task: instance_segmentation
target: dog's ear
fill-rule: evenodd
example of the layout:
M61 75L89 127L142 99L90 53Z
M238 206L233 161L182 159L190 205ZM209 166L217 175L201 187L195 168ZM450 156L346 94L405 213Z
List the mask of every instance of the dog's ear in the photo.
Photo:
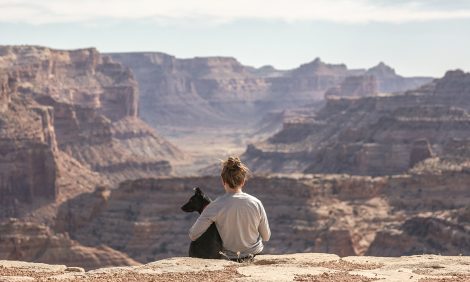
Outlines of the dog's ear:
M199 187L195 187L194 190L196 194L202 194L202 192Z

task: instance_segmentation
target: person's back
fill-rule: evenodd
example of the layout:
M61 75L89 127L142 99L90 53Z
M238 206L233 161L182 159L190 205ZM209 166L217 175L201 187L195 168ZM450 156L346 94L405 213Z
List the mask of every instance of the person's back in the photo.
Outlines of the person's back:
M231 259L243 258L258 254L263 250L263 246L262 241L268 241L270 237L270 230L265 210L260 200L240 190L244 185L247 169L238 158L230 158L224 163L224 167L221 175L226 193L208 205L190 230L190 236L191 240L196 240L201 234L205 232L212 222L215 222L223 242L224 252L227 257Z

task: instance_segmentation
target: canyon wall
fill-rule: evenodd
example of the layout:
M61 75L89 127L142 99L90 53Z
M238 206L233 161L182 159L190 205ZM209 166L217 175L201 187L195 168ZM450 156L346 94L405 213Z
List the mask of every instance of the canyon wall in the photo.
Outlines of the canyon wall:
M15 96L16 82L12 77L5 75L0 77L2 106L0 113L0 204L0 218L16 215L18 203L32 203L36 197L54 201L59 191L56 182L57 168L56 157L58 150L54 131L52 109L38 104L33 101L20 97Z
M66 51L34 46L0 46L0 69L9 74L16 82L16 95L27 97L42 105L48 106L53 116L51 120L56 136L58 148L94 171L106 176L111 181L117 183L125 179L163 175L169 175L172 169L170 162L180 160L186 157L179 149L158 135L154 130L138 118L138 106L139 100L137 84L129 69L101 54L94 48Z
M35 46L0 46L0 223L2 230L0 237L0 258L17 259L54 263L66 261L75 264L91 267L137 263L125 255L108 247L88 248L70 240L65 233L56 233L47 229L54 224L58 207L65 201L102 186L111 187L123 180L144 177L170 176L172 172L171 162L183 159L185 155L176 147L157 134L155 130L143 122L138 116L138 89L130 70L100 54L94 48L68 51ZM10 224L11 218L18 218L18 223Z
M174 164L187 158L184 153L158 134L141 117L155 126L170 129L180 126L189 134L205 134L204 128L215 128L219 136L224 134L218 129L238 124L245 128L255 123L256 132L266 135L275 130L281 121L285 122L283 129L266 140L249 146L243 159L258 176L249 180L245 190L261 199L267 210L273 234L265 249L267 253L326 252L341 255L396 255L424 253L469 254L468 191L470 164L469 74L458 71L448 72L444 78L402 95L383 95L381 87L396 89L402 85L396 74L383 64L371 70L350 70L344 65L325 64L318 59L293 70L281 71L271 67L255 68L244 66L231 57L180 59L158 53L113 54L105 57L94 49L67 51L31 46L1 46L0 53L0 258L56 263L61 261L89 268L111 265L130 265L166 257L186 255L189 245L188 230L198 214L185 214L179 208L192 194L193 186L199 186L212 197L222 194L219 176L171 178ZM325 107L313 115L311 104L322 99L330 88ZM198 150L213 150L211 141ZM275 172L300 174L262 176ZM266 113L267 120L252 119ZM237 132L230 133L240 139Z
M63 264L83 267L86 269L118 265L138 265L138 263L124 254L105 246L100 246L95 248L82 246L77 242L72 240L65 234L54 234L47 226L30 222L22 222L12 219L8 221L0 224L0 258L10 260L20 260L34 262L39 262L53 264Z
M355 97L372 96L376 96L378 93L377 79L373 76L369 75L362 76L351 76L347 77L343 80L339 86L331 88L325 93L325 98L338 97Z
M367 75L374 76L377 80L378 87L381 92L388 93L392 93L403 92L407 90L412 90L430 82L433 80L428 77L405 77L398 75L394 69L382 62L379 63L379 64L369 69L364 73Z
M397 75L393 71L385 71L389 66L380 65L367 71L362 69L354 70L349 69L343 64L329 64L322 62L319 58L291 70L277 70L270 66L255 68L243 65L234 58L226 57L198 57L190 59L181 59L162 53L112 53L111 57L129 67L135 75L140 91L140 116L154 127L170 134L176 129L194 130L194 128L214 127L238 127L246 131L256 127L258 122L270 112L287 110L314 104L323 101L325 92L334 87L339 87L346 78L352 77L343 84L343 91L335 91L336 95L344 96L359 95L375 95L377 91L403 91L414 88L430 81L430 78L405 78ZM356 78L363 76L362 83Z
M127 116L137 116L138 106L138 90L129 70L103 56L95 48L74 50L56 50L44 47L34 46L0 46L0 68L4 69L15 76L18 84L18 90L21 94L35 97L42 96L48 96L59 102L97 109L101 113L111 120L118 120Z
M446 172L439 176L421 175L405 175L390 177L371 177L340 175L305 175L297 177L254 177L248 181L245 191L259 198L263 203L267 212L272 232L271 240L265 244L265 252L275 254L302 252L325 252L337 254L341 256L369 254L379 256L421 254L427 245L427 253L439 253L453 255L460 253L469 254L468 222L464 218L470 197L467 187L470 177L468 173ZM180 208L193 194L193 187L198 186L212 198L223 193L219 177L200 177L196 178L146 179L123 182L116 191L102 188L65 202L59 209L55 229L60 232L68 232L72 239L90 246L104 244L127 254L134 259L142 263L166 257L187 255L189 244L188 230L199 215L182 212ZM393 241L381 239L389 233L403 227L415 239L402 242L399 238ZM421 218L439 223L423 232L420 223ZM427 243L422 239L430 237L435 243ZM446 246L441 248L430 248L437 244ZM448 241L450 235L453 239Z
M461 71L450 71L444 77L418 89L402 95L392 95L358 98L328 98L325 107L309 117L287 121L281 131L264 141L248 146L244 157L255 172L347 173L361 175L387 175L403 173L421 161L434 156L439 158L465 161L465 157L453 150L468 151L470 120L469 90L470 74L466 74Z

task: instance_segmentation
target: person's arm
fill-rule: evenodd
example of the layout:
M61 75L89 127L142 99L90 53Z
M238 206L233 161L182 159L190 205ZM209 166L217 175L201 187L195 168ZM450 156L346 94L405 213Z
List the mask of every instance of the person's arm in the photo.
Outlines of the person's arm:
M261 202L260 204L261 214L261 218L260 223L258 229L259 232L263 241L269 241L271 234L267 217L265 210Z
M210 226L215 220L215 219L217 215L217 211L216 206L212 203L205 208L197 220L190 229L189 232L189 236L192 241L194 241L200 237Z

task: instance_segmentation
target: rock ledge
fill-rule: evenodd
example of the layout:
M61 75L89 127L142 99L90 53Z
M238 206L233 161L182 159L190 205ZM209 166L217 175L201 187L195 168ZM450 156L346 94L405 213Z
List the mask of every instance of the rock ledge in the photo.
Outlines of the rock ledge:
M70 267L62 265L52 265L14 261L0 261L0 281L127 281L339 281L405 281L439 282L452 281L470 281L470 256L448 256L422 255L392 258L388 257L369 257L365 256L345 257L341 258L337 255L316 253L303 253L301 254L275 255L258 255L252 263L238 263L222 260L206 260L183 257L179 257L162 260L139 266L102 268L86 272L69 271Z

